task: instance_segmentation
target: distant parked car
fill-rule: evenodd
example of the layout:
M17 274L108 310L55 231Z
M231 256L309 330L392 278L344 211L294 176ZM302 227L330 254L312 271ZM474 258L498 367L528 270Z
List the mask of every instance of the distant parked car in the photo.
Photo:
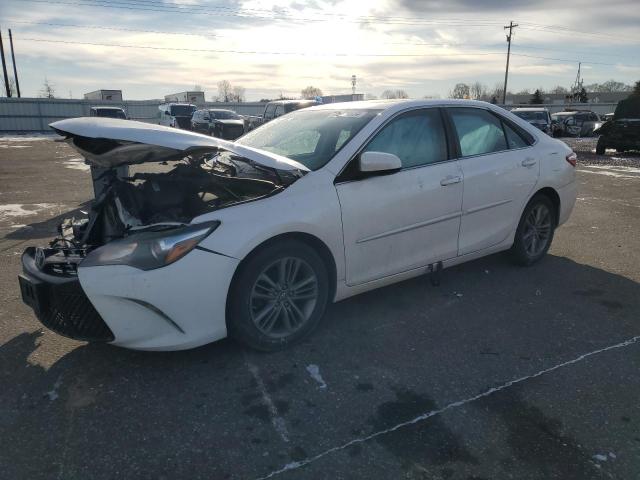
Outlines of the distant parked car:
M189 130L191 127L191 118L193 113L196 109L196 105L185 103L167 103L159 106L159 120L157 124Z
M614 119L614 113L612 112L613 113L608 113L601 116L601 119L606 122Z
M551 117L549 111L545 108L528 107L526 108L516 108L511 111L512 113L533 125L545 133L550 134L552 133L551 123Z
M195 111L191 119L191 129L194 131L207 134L216 137L231 140L233 140L243 135L245 131L245 122L242 116L231 110L219 109L201 109Z
M553 132L554 136L583 137L593 136L595 130L601 127L603 123L595 112L588 111L571 111L567 112L560 112L552 114Z
M112 118L127 119L126 113L123 108L119 107L101 106L95 106L90 108L90 117L103 117Z
M607 122L598 129L595 133L600 135L596 148L596 154L604 154L607 148L612 148L619 152L631 150L640 150L640 97L632 96L618 103L613 120Z
M285 114L304 108L314 106L320 103L315 100L280 100L278 101L273 101L266 104L262 119L262 123L265 123Z

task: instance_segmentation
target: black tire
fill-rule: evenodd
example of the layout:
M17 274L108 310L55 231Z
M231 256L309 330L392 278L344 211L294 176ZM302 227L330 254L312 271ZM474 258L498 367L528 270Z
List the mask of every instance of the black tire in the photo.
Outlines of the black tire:
M606 147L603 141L602 142L602 137L600 137L597 143L595 151L596 151L596 154L600 155L604 155L605 153Z
M552 243L555 229L557 225L557 214L554 206L550 199L545 195L541 194L536 194L529 202L525 208L517 228L513 245L510 252L513 260L516 264L524 266L531 266L545 256ZM544 228L542 222L539 227L539 232L536 228L532 234L531 223L531 216L535 217L538 207L543 212L548 212L548 230ZM547 232L544 240L544 244L535 244L541 241L539 237L546 231ZM532 244L531 235L536 237L535 243Z
M230 336L246 346L263 351L275 351L283 349L299 341L311 333L323 316L329 299L329 276L327 267L318 253L310 246L302 242L294 240L283 240L268 245L251 256L240 266L229 292L227 307L227 325ZM262 288L267 284L258 280L278 272L282 262L297 262L301 263L293 275L290 286L286 279L283 286L286 291L280 290L274 298ZM293 285L297 277L299 285L306 278L310 278L315 274L314 300L306 300L313 303L302 304L305 300L295 300ZM266 323L271 323L271 329L269 334L259 327L260 320L253 321L269 308L279 313L266 315ZM305 318L298 326L292 327L295 318ZM264 299L256 298L259 293ZM293 329L287 332L287 326ZM301 277L303 273L309 277Z

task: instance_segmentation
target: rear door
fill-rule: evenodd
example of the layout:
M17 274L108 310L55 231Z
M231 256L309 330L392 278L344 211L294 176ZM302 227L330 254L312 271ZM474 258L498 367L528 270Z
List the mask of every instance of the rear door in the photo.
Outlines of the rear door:
M421 267L456 256L462 201L462 175L458 162L449 156L446 136L441 111L436 107L407 112L394 118L375 134L362 151L374 151L396 154L402 161L402 170L389 174L368 176L359 172L357 155L336 180L336 188L341 206L344 238L347 284L355 285Z
M514 229L519 219L520 213L537 182L540 162L532 145L534 138L526 132L510 122L485 109L468 107L449 107L447 110L450 116L453 132L457 139L460 157L459 161L464 177L464 190L458 254L463 255L491 247L505 240Z

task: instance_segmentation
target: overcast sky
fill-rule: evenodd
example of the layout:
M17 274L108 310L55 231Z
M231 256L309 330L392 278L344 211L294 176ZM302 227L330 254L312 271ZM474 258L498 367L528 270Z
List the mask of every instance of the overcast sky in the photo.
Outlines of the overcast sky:
M383 90L401 88L417 99L426 95L446 97L456 83L480 81L491 87L503 81L506 55L505 25L511 20L521 25L514 30L508 90L568 87L574 82L580 60L585 84L615 79L631 84L640 78L640 1L503 0L257 0L0 0L0 25L7 50L7 28L12 29L23 96L37 96L46 76L55 87L56 96L80 98L83 93L98 89L122 89L125 99L150 99L202 85L208 99L217 92L217 82L224 79L246 88L247 100L297 95L307 85L319 86L326 95L351 92L351 75L357 75L358 92L379 95ZM148 47L154 48L123 48L112 45Z

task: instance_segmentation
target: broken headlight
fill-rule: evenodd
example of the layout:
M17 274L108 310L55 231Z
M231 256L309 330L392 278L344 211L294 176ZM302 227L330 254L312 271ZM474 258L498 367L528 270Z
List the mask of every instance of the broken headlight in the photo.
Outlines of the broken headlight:
M144 270L156 269L170 264L181 258L193 249L205 238L219 226L220 221L212 221L168 230L138 233L123 239L111 242L91 252L82 262L82 267L112 265L125 265Z

